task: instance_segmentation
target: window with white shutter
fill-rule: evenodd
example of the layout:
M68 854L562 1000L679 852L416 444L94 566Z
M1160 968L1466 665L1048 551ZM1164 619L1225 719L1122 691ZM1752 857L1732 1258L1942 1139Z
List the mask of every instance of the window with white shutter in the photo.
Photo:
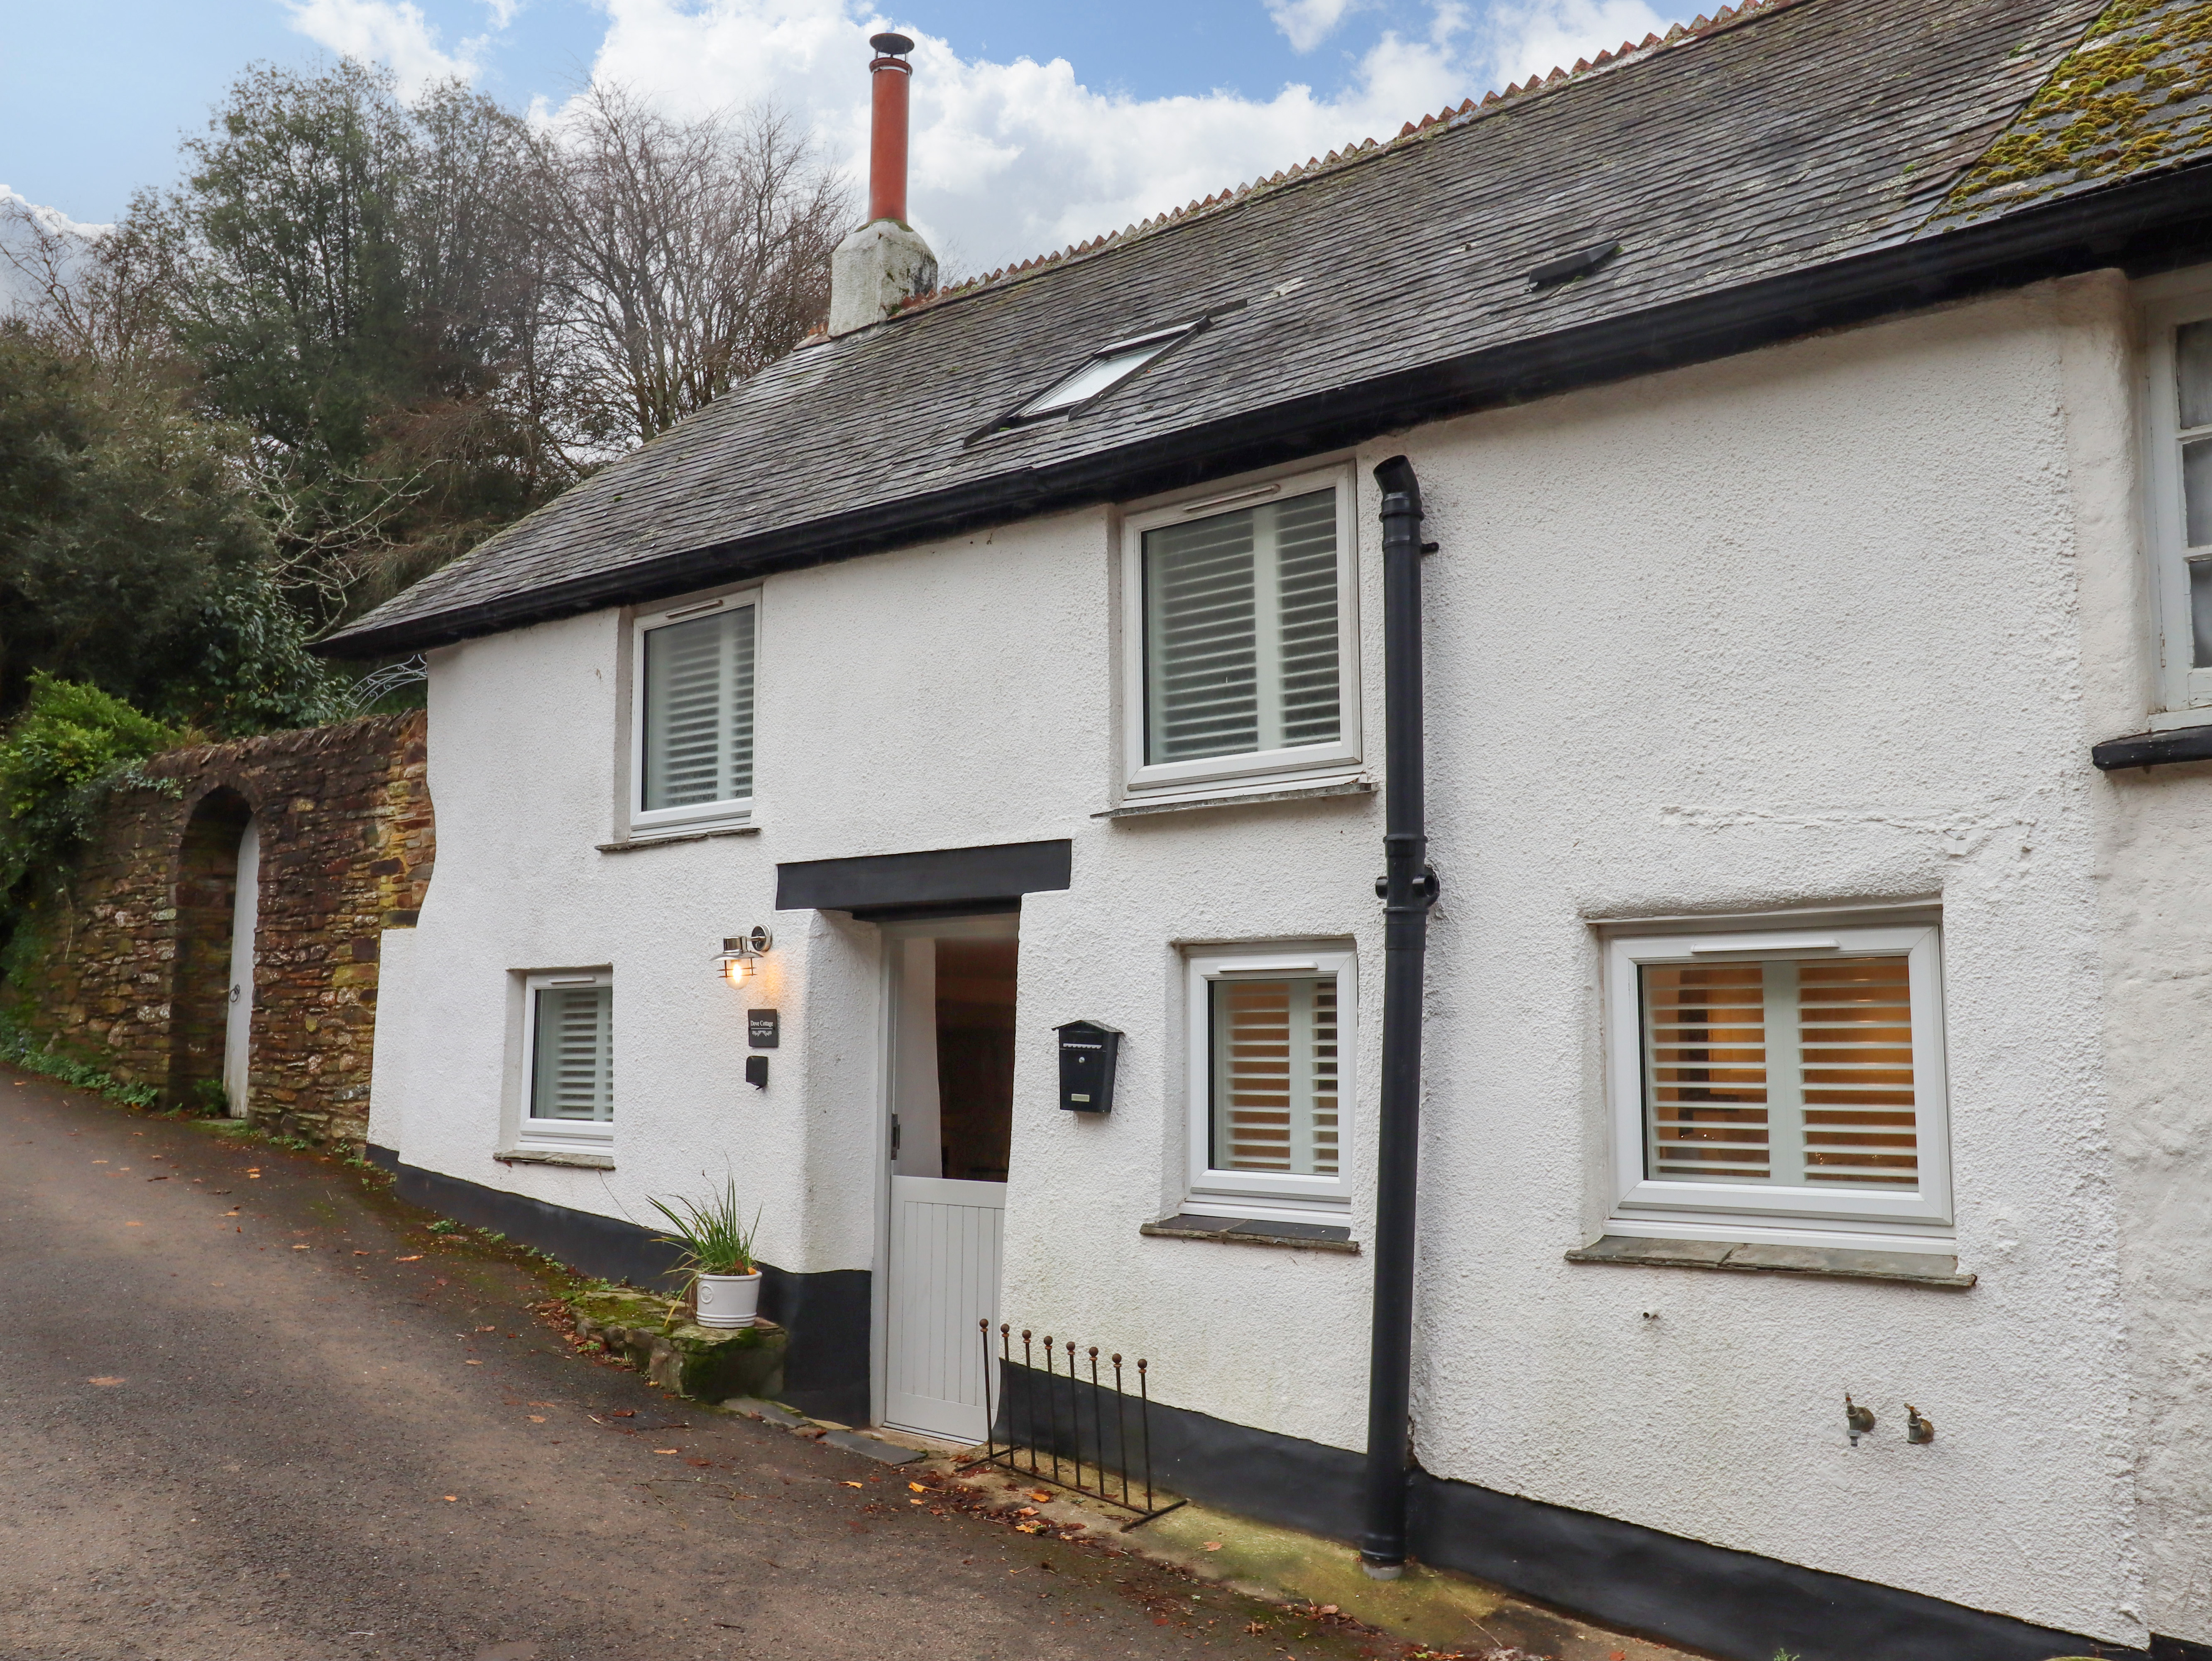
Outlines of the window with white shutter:
M1616 940L1612 944L1615 1090L1620 1106L1622 1212L1791 1216L1846 1230L1948 1223L1949 1202L1936 929L1920 927L1683 935Z
M1346 1121L1353 1016L1350 953L1330 951L1300 954L1197 953L1190 960L1194 1040L1192 1209L1266 1217L1288 1208L1291 1215L1345 1206Z
M553 1145L605 1142L612 1134L611 977L605 972L535 975L526 978L523 1141Z
M1131 788L1175 788L1233 776L1348 770L1358 763L1352 552L1347 532L1346 482L1334 473L1305 477L1133 516L1129 523Z
M757 606L753 594L724 597L638 619L634 703L635 789L630 823L637 828L745 815L754 794L753 720L757 664Z
M2157 566L2154 586L2160 624L2164 712L2152 721L2154 727L2212 725L2212 296L2204 293L2201 273L2179 280L2194 284L2196 292L2152 307L2146 321L2149 497L2148 530ZM2153 292L2171 291L2171 278L2145 285Z

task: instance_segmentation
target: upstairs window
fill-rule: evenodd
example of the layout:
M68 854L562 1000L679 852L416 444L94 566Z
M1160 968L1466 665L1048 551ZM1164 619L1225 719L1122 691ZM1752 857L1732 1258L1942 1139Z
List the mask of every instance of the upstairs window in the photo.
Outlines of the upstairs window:
M1778 1220L1850 1229L1947 1224L1950 1213L1936 929L1924 927L1666 936L1615 940L1611 948L1621 1216L1697 1220L1699 1232Z
M2162 665L2161 703L2171 715L2157 726L2212 725L2212 298L2199 295L2193 301L2154 307L2148 319L2149 526L2154 557Z
M533 975L526 977L523 1144L553 1147L604 1145L611 1138L613 1114L611 1063L611 977L604 972Z
M757 657L755 595L747 593L677 608L638 620L636 637L632 828L688 824L703 819L744 818L750 812L753 793L753 725Z
M1285 482L1228 500L1148 514L1132 522L1134 658L1130 787L1168 789L1231 777L1355 767L1358 758L1352 583L1341 480L1325 476Z

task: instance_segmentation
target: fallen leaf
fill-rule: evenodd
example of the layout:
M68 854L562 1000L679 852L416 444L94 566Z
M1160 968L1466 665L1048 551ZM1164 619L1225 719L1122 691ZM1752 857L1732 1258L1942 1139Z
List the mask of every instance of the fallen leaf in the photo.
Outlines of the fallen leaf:
M1325 1615L1333 1615L1339 1613L1339 1606L1332 1605L1320 1606L1319 1613Z
M917 1494L922 1494L927 1492L926 1485L910 1481L908 1485L911 1492Z
M422 1261L422 1253L412 1256L398 1257L394 1261L399 1262L410 1262Z
M465 1365L476 1366L480 1366L483 1364L480 1360L470 1360L464 1362Z
M844 1481L842 1485L857 1489L862 1488L864 1485L860 1482L848 1481Z
M910 1506L921 1506L925 1503L923 1500L917 1498L910 1498L908 1502Z
M458 1496L447 1494L441 1497L446 1500L451 1502L458 1501Z
M545 1415L526 1415L530 1422L541 1424L547 1421Z
M99 1376L88 1378L87 1382L95 1386L108 1387L121 1385L125 1381L122 1378L112 1376Z
M674 1455L680 1452L680 1449L675 1448L668 1448L665 1449L655 1449L652 1451L658 1455Z
M296 1250L307 1250L312 1249L308 1244L296 1244L290 1248Z
M686 1458L685 1462L688 1466L703 1469L711 1469L713 1462L708 1459L693 1457Z
M617 1418L626 1418L634 1417L635 1410L632 1409L611 1409L607 1416Z
M1025 1518L1032 1517L1036 1514L1036 1506L1024 1506L1018 1509L1016 1515Z
M1209 1551L1218 1551L1223 1548L1223 1542L1204 1542L1203 1549Z
M1041 1532L1046 1528L1047 1524L1042 1522L1028 1522L1017 1524L1018 1531L1032 1535Z
M352 1254L357 1256L366 1256L372 1255L369 1251L363 1250L355 1250Z
M1052 1494L1048 1491L1040 1489L1032 1491L1030 1495L1031 1499L1041 1504L1048 1502L1053 1498Z
M137 1227L143 1226L143 1223L137 1221L127 1221L125 1226L131 1227Z

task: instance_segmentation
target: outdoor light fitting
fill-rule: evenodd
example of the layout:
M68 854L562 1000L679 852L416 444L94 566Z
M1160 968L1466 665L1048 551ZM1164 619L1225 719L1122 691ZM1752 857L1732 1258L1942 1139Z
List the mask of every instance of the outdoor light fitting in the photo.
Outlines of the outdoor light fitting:
M765 927L756 926L746 934L725 939L715 960L722 976L732 988L743 986L749 977L757 959L765 955L772 946L772 935Z

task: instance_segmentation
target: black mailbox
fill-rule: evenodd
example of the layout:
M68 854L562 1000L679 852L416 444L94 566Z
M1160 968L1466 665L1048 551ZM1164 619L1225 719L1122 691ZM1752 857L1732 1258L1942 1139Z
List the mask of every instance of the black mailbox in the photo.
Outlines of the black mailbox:
M1058 1026L1060 1070L1060 1107L1067 1111L1104 1113L1111 1110L1120 1030L1086 1019Z

